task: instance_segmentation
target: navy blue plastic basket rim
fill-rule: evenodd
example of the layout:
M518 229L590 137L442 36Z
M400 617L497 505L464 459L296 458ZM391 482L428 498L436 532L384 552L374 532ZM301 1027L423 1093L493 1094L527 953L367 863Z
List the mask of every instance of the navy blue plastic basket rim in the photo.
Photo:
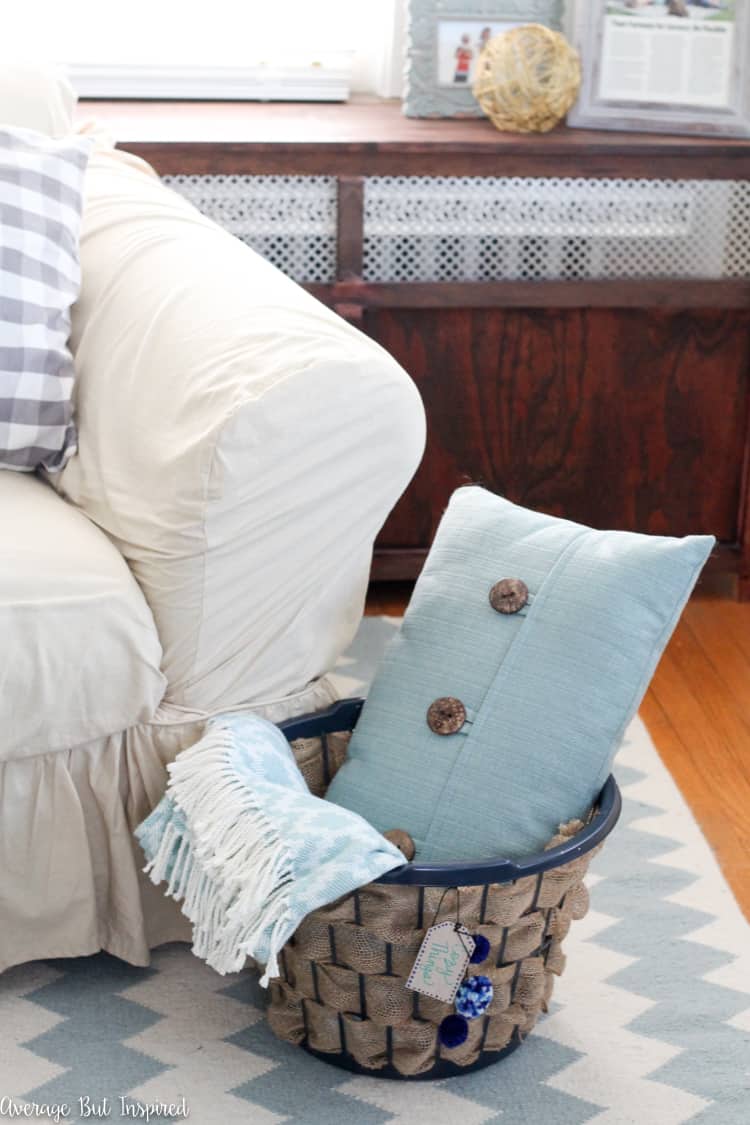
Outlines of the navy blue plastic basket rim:
M610 775L600 793L591 820L577 835L553 848L515 861L500 856L478 861L446 863L408 863L385 874L374 882L383 884L398 885L454 887L483 885L493 883L508 883L562 866L589 852L607 837L619 819L622 805L621 795L614 777ZM354 729L364 704L364 699L345 699L320 712L284 721L278 725L289 742L303 738L319 737L323 734Z

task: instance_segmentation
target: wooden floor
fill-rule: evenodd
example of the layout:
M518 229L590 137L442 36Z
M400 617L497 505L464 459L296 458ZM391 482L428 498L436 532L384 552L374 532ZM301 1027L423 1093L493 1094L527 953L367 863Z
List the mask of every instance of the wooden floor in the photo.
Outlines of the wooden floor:
M705 582L692 598L658 668L640 712L659 751L713 849L746 917L750 920L750 603L737 604L727 579ZM411 591L410 584L379 584L371 586L367 606L367 613L402 615Z

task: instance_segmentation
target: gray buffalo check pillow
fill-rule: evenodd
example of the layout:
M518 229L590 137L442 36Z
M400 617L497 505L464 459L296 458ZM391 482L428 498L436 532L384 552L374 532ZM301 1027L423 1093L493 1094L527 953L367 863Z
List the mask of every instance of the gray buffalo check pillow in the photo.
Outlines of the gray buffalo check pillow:
M80 282L79 237L84 177L91 141L76 137L54 140L30 130L0 127L0 468L31 472L39 467L59 471L77 447L72 411L73 363L68 347L71 307L77 296Z

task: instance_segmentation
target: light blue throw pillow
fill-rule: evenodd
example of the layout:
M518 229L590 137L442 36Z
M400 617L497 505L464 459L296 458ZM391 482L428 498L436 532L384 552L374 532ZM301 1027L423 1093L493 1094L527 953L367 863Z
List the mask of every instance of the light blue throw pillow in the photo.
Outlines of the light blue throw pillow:
M667 538L617 531L601 531L525 509L477 487L465 487L453 494L400 629L384 657L350 744L348 758L328 789L327 798L359 813L381 831L404 829L414 838L417 859L428 861L468 860L499 856L518 858L540 850L565 820L586 815L607 777L626 726L635 713L683 607L716 540L710 536Z

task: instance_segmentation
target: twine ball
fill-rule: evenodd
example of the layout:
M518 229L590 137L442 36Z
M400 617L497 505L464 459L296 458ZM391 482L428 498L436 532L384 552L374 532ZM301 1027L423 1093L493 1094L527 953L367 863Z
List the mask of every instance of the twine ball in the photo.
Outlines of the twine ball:
M479 57L473 92L481 108L499 130L514 132L548 132L562 119L577 99L581 81L580 57L563 35L539 24L529 24L501 33L489 40Z

